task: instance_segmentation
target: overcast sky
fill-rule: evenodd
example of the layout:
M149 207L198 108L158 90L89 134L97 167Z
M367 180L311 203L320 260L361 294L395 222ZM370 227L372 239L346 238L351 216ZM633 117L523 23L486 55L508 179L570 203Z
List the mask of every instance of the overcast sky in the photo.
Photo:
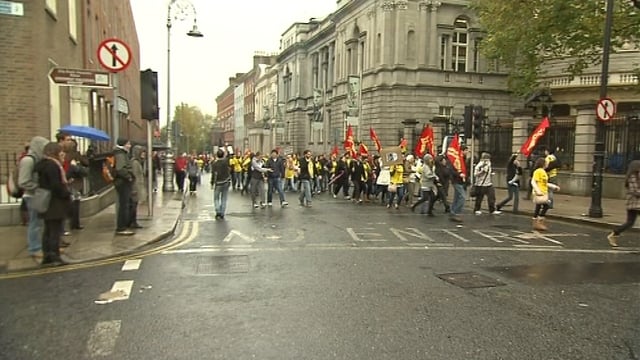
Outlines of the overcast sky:
M336 0L191 0L197 11L198 27L204 35L203 39L185 36L193 24L192 18L174 22L171 31L171 108L182 102L197 106L204 112L215 115L216 108L215 99L228 85L228 78L238 72L245 72L251 69L253 52L258 51L274 52L278 50L281 35L292 23L307 21L312 17L322 18L336 9ZM166 124L167 35L166 24L168 0L130 0L136 25L141 54L140 65L142 70L149 68L158 72L161 111L160 116L162 125Z

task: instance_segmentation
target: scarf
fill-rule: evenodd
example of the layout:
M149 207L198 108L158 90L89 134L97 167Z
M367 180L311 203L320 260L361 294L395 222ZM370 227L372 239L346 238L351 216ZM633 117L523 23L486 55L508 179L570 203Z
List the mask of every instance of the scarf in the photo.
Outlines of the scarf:
M66 173L63 166L59 160L55 158L48 156L44 156L44 158L48 159L54 162L58 167L60 171L61 175L61 180L64 185L67 185L68 183L67 176L66 178Z

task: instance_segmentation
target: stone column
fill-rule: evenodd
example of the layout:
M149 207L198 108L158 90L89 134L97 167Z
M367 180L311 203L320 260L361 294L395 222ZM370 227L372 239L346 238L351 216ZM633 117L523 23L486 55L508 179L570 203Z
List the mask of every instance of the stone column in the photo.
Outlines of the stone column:
M596 116L595 109L595 101L581 103L574 107L577 111L575 130L574 169L570 176L571 181L566 184L560 184L562 192L574 194L585 195L590 195L593 166L593 155L595 151Z
M430 6L429 36L429 47L428 54L429 62L428 64L430 68L437 68L437 55L439 51L437 23L438 23L437 16L437 9L441 6L441 2L436 0L429 0Z
M407 140L407 153L411 153L415 147L415 141L414 136L417 124L420 123L414 119L407 119L402 121L403 127L403 138Z
M395 3L396 14L395 27L395 42L396 46L395 51L395 64L406 64L407 33L407 29L406 25L407 19L408 0L396 0Z
M529 124L533 121L534 115L534 111L531 109L518 109L511 113L514 119L513 121L512 140L512 153L519 153L522 146L528 139L530 135L529 130ZM526 168L526 157L520 154L519 159L522 166Z
M383 23L382 46L382 64L386 66L392 65L394 58L395 43L394 33L395 27L393 15L394 5L394 1L384 1L381 6L383 11Z
M431 52L428 45L427 41L428 23L428 16L427 12L429 7L429 3L427 1L423 1L418 4L419 13L418 32L418 43L416 48L418 53L418 66L425 66L427 63L427 53Z

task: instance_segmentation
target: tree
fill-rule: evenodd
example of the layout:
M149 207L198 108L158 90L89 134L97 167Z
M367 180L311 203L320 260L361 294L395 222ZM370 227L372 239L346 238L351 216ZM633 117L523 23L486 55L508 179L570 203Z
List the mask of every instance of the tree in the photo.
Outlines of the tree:
M214 118L208 114L203 114L199 108L182 103L174 109L174 127L173 127L175 143L179 153L185 152L190 153L194 152L199 153L209 150L210 146L209 130Z
M566 72L572 76L579 75L586 67L601 63L606 0L472 0L471 7L477 12L482 27L488 35L481 44L483 53L490 59L498 60L509 68L509 88L518 95L528 95L539 85L540 75L544 75L542 68L545 63L552 59L565 58L570 59ZM637 44L640 34L640 11L634 7L632 0L615 0L614 20L612 31L612 52L620 49L625 41Z

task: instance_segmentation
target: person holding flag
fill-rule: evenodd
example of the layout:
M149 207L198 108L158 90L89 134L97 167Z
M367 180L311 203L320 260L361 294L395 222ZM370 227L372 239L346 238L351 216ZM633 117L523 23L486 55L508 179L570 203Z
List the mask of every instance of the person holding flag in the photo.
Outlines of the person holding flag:
M374 143L377 151L379 154L382 148L381 143L375 131L371 126L370 128L370 137L371 139Z
M458 133L457 135L456 133L452 141L451 141L447 150L447 159L449 160L450 170L452 175L451 179L454 190L454 195L452 203L450 207L450 220L456 222L460 223L463 221L461 217L464 205L466 194L465 185L467 182L467 174L465 154L463 152L460 146Z

